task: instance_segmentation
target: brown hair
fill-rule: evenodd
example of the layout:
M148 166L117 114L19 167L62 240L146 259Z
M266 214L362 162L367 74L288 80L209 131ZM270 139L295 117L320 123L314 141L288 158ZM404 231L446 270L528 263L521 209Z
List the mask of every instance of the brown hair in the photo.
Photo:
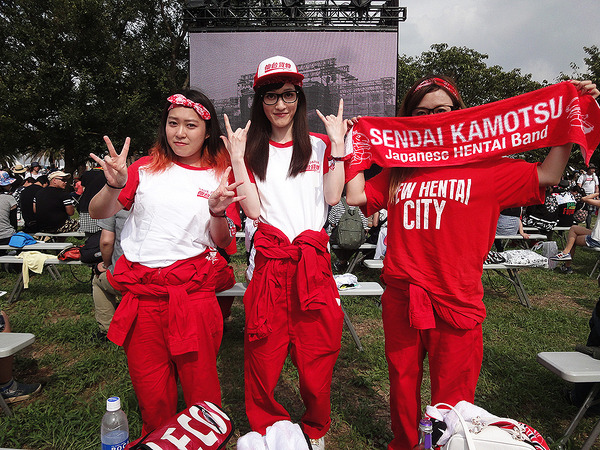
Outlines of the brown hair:
M415 82L405 95L401 104L397 111L396 117L407 117L412 115L412 113L418 106L427 94L439 90L443 90L452 100L453 106L458 109L462 109L466 107L464 103L453 78L443 75L437 75L435 76L428 76L421 78ZM389 201L392 201L397 189L402 182L411 177L415 170L415 167L393 167L390 169L389 190ZM435 77L450 84L454 88L457 95L440 83L439 84L434 81ZM432 80L432 84L427 84L423 87L419 87L424 81Z
M271 134L271 124L264 112L262 99L264 94L269 91L280 89L285 84L281 82L259 87L255 93L251 110L251 125L248 132L245 156L246 165L261 182L265 180L269 156L269 142ZM288 177L294 177L307 169L312 149L308 127L306 97L301 87L294 86L298 96L296 112L294 116L292 129L293 149L292 157L288 173Z
M229 165L229 156L220 137L222 134L215 109L212 103L205 94L197 90L186 89L174 92L174 94L181 94L193 102L202 104L210 114L211 118L205 121L207 137L201 151L201 157L202 165L214 168L218 174L222 174ZM164 106L158 131L157 140L153 147L149 150L150 162L145 168L150 172L161 172L168 168L176 159L176 155L173 151L168 143L166 132L166 127L169 110L171 103L167 101Z

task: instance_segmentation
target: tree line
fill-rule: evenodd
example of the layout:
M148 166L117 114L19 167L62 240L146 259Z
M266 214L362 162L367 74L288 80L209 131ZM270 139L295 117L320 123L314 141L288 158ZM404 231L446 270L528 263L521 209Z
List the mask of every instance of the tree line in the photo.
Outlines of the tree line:
M109 133L120 144L126 135L132 137L132 151L142 155L153 143L161 107L168 92L189 85L189 51L184 16L184 0L5 0L0 3L0 38L4 43L0 50L0 161L6 167L16 155L23 154L35 158L64 159L67 171L72 171L83 166L90 152L105 153L102 135ZM539 88L549 82L539 83L517 69L506 71L497 65L487 66L487 55L465 47L453 47L440 42L417 57L399 56L397 74L397 104L415 79L424 75L443 73L454 77L461 88L466 104L472 106L513 96ZM558 74L553 82L572 77L600 80L600 51L597 46L586 47L585 70L572 64L572 75ZM573 162L581 164L581 157L574 152Z

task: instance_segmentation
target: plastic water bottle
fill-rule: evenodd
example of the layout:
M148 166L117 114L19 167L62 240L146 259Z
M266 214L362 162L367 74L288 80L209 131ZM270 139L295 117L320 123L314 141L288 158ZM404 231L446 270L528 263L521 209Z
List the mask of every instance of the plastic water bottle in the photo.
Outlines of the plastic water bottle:
M425 450L431 449L433 448L432 441L432 436L433 428L431 420L427 419L421 419L419 423L419 429L420 435L419 444L422 444Z
M107 399L106 412L103 417L101 425L101 450L124 450L129 441L129 433L127 417L125 413L121 408L120 397L111 397Z

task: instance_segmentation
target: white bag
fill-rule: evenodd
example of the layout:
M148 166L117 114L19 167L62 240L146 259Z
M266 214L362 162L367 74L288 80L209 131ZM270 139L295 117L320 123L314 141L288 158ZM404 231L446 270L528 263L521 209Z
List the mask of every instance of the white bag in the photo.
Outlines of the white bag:
M444 403L437 404L432 408L444 407L450 410L444 417L445 423L451 423L454 418L449 416L455 414L459 421L455 425L448 440L440 448L444 450L532 450L538 448L532 444L524 430L527 426L511 419L496 417L477 407L466 402L460 402L456 406L460 405L477 409L486 413L471 419L468 423L456 408ZM510 429L497 426L513 425Z
M558 262L551 259L554 256L559 252L557 244L555 241L541 241L536 243L532 250L541 253L542 256L548 258L548 269L553 270L558 264Z

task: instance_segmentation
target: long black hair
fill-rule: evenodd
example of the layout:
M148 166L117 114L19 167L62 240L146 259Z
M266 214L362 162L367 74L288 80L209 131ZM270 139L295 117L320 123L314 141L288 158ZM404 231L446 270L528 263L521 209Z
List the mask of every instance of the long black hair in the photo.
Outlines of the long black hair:
M286 83L280 82L259 87L254 96L251 111L251 125L248 132L245 156L247 166L261 182L265 180L269 156L268 148L272 130L272 126L265 114L263 107L263 96L266 92L280 89ZM306 97L301 87L295 86L297 94L297 108L293 120L292 130L293 148L292 158L288 172L288 177L294 177L305 170L309 162L312 149L308 127Z

